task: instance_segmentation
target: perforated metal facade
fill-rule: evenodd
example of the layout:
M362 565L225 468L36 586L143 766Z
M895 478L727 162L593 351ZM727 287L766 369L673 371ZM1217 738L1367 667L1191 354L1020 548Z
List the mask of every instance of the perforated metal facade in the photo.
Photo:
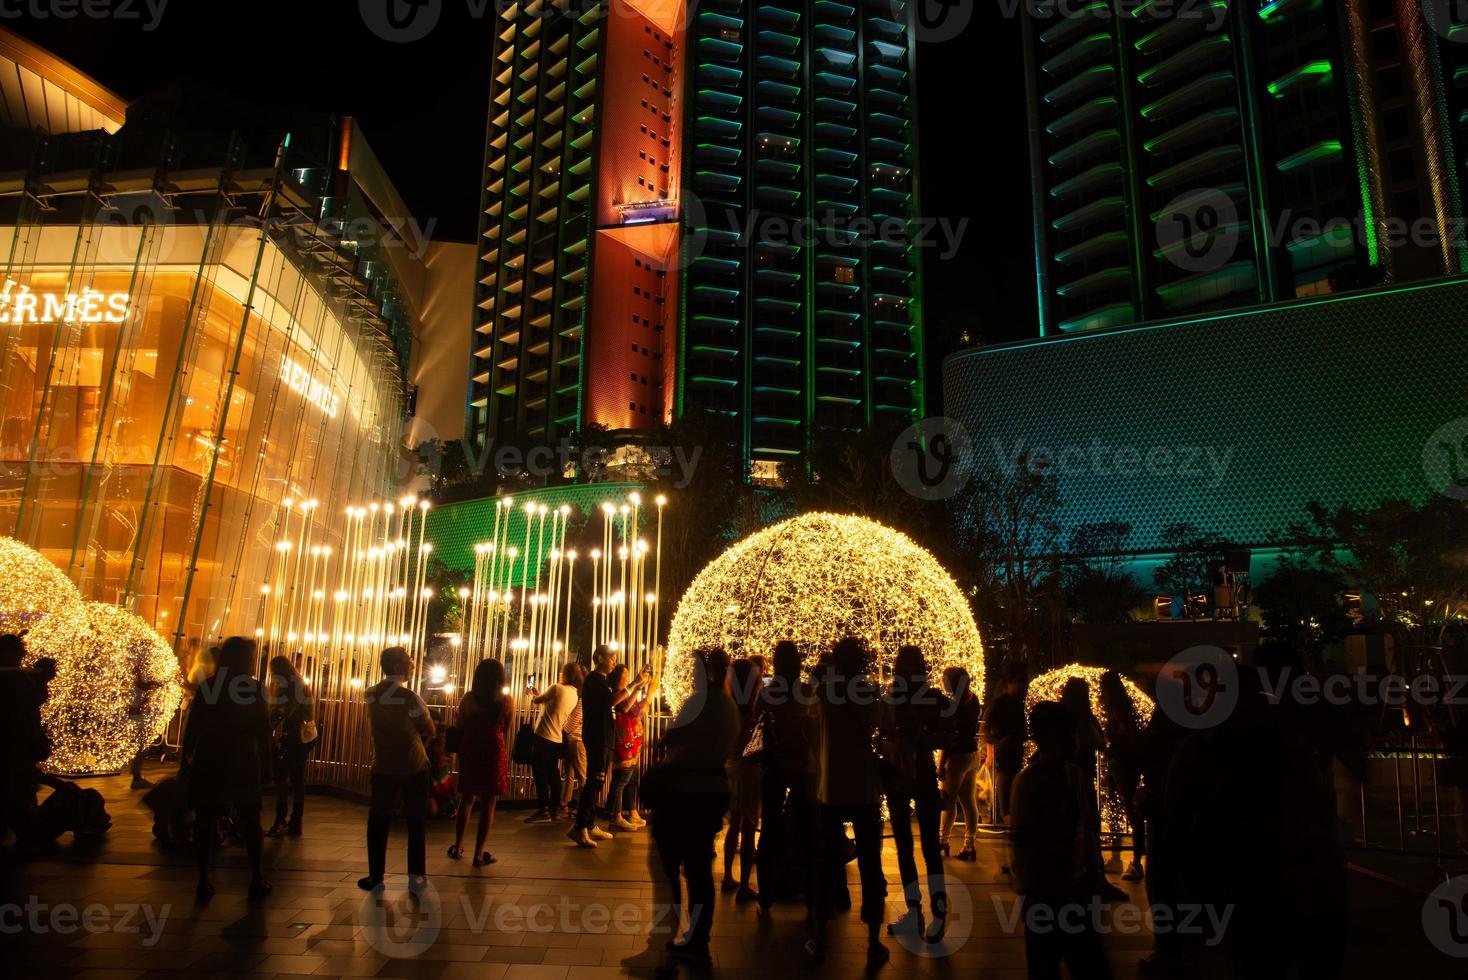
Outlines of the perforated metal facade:
M1468 318L1468 281L1457 280L1185 321L971 350L950 357L943 367L947 413L967 427L979 464L1004 465L1023 449L1049 454L1059 474L1064 525L1116 520L1133 524L1132 546L1139 554L1158 551L1164 526L1185 521L1253 547L1278 544L1288 526L1305 518L1305 503L1370 505L1394 496L1418 500L1440 488L1432 482L1451 467L1434 467L1444 425L1468 418L1468 382L1464 378L1462 350Z

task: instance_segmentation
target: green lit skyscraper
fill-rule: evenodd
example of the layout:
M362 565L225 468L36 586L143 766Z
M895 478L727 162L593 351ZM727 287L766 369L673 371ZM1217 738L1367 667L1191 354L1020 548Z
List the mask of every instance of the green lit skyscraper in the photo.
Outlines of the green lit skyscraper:
M1041 328L1048 335L1280 301L1384 282L1400 282L1458 274L1466 265L1460 228L1466 35L1448 16L1457 5L1403 0L1252 0L1189 4L1080 4L1035 6L1024 16Z
M553 3L508 7L496 27L468 431L480 440L548 441L595 423L631 439L680 413L700 407L735 419L750 472L758 478L800 455L819 436L921 417L924 407L920 261L910 237L917 214L912 12L908 0L857 2L622 0L573 9Z

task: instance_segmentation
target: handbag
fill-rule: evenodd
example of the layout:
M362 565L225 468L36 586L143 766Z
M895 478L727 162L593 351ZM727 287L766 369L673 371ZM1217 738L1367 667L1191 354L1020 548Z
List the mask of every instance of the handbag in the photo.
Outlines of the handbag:
M312 718L301 722L298 731L298 740L300 745L305 746L313 743L319 738L319 730L316 722Z
M528 722L523 722L519 729L513 744L512 757L513 762L520 765L531 765L536 737L533 726Z
M764 734L767 715L762 713L752 727L742 753L742 759L747 762L761 762L764 751Z

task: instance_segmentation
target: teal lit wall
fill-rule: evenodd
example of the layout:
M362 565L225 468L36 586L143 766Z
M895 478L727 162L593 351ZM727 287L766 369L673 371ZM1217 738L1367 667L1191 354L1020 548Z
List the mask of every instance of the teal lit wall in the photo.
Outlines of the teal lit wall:
M1225 315L970 350L948 357L943 369L946 413L966 426L979 465L1006 463L1018 449L1071 451L1068 470L1060 473L1061 518L1067 529L1086 522L1117 520L1133 524L1132 548L1141 555L1159 552L1163 527L1184 521L1260 550L1281 543L1283 530L1304 519L1306 502L1368 506L1395 496L1421 501L1431 492L1423 454L1442 451L1433 435L1448 423L1468 417L1468 387L1462 369L1468 281L1456 280L1290 304ZM1218 474L1200 453L1197 478L1182 475L1180 454L1189 447L1211 452L1228 465ZM1123 447L1142 455L1135 469L1091 465L1088 451L1099 442L1112 465ZM1148 471L1145 454L1172 452L1172 472Z
M600 545L601 523L597 520L588 534L587 522L605 501L620 507L631 493L646 490L641 483L617 482L613 483L577 484L512 495L515 503L511 513L508 542L524 551L526 538L526 515L523 504L534 501L555 511L564 505L571 506L566 544L585 551ZM472 570L475 562L474 545L490 541L494 532L497 497L486 497L444 505L430 510L425 538L434 544L434 554L451 569ZM512 582L517 588L524 584L523 570L516 572ZM646 501L643 513L655 517L657 512ZM532 536L531 549L537 550L536 538ZM549 537L549 518L547 514L546 525ZM541 551L550 550L548 541Z

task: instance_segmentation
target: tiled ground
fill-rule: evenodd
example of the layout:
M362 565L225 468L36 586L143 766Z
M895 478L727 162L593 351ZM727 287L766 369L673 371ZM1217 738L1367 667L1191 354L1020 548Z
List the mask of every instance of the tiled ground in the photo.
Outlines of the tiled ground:
M354 886L364 869L363 807L323 796L309 797L305 837L266 842L274 895L253 905L243 899L242 851L228 851L215 878L221 893L204 908L194 905L192 855L163 851L151 840L149 817L121 777L91 781L108 799L115 825L103 843L88 851L66 839L52 854L5 873L4 901L22 905L0 907L7 975L88 977L286 975L370 976L441 980L457 977L554 980L672 973L647 937L654 898L647 872L647 833L621 835L592 852L576 849L563 837L564 825L524 825L525 810L503 812L490 842L499 863L482 871L444 856L452 828L442 821L429 825L429 870L436 898L411 911L397 889L389 889L386 913ZM964 887L955 889L951 947L944 956L917 956L889 938L894 957L884 976L1013 979L1024 976L1023 937L1001 924L1014 895L998 871L999 845L989 840L973 865L954 861L948 866ZM716 973L728 977L850 976L863 971L862 928L852 913L831 924L832 953L822 971L813 971L802 954L803 912L779 905L768 920L721 894L714 929ZM1375 877L1355 876L1370 894L1352 973L1370 966L1378 941L1403 955L1400 929L1408 929L1422 901ZM1107 938L1116 976L1130 979L1151 941L1142 934ZM402 872L401 833L390 850L389 872ZM890 884L898 880L890 840L884 857ZM1405 948L1421 946L1419 928ZM91 927L78 926L79 915L90 916Z

